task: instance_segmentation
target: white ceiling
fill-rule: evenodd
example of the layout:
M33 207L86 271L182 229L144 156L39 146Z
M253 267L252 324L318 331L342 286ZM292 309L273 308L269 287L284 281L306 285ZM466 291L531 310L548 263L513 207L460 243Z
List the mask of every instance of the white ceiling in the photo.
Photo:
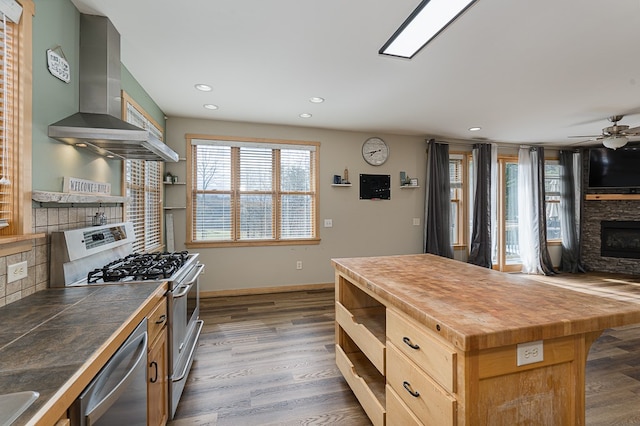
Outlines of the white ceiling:
M640 0L480 0L410 61L378 55L378 50L415 8L420 0L193 0L71 0L81 12L108 16L121 34L121 60L167 116L192 117L361 131L374 135L386 133L457 139L483 138L502 143L543 143L554 146L581 141L566 138L570 135L596 135L609 124L607 117L616 114L627 115L620 123L640 127ZM214 90L206 94L193 89L196 82L212 85ZM327 99L322 105L308 102L313 95ZM202 108L207 102L220 106L214 112ZM468 132L470 126L482 126L480 132ZM299 113L313 113L311 118L301 119Z

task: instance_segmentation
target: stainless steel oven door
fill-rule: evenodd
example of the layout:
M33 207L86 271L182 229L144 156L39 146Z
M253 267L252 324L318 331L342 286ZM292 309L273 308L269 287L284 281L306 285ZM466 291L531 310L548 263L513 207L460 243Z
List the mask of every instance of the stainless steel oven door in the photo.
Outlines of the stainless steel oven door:
M176 283L173 290L169 292L169 307L171 315L170 332L171 336L170 345L170 358L171 380L170 399L171 405L170 410L171 418L173 418L179 400L185 385L187 376L194 357L203 321L199 321L199 277L204 268L204 264L197 264L188 274L182 283Z

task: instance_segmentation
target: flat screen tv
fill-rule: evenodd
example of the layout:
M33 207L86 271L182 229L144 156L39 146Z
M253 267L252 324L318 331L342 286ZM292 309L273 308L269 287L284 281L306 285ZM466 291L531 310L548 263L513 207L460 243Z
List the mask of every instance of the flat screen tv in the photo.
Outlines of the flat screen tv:
M593 189L622 188L640 188L640 143L628 144L621 148L614 150L603 147L594 147L589 149L588 187Z
M360 174L360 199L373 199L390 200L390 175Z

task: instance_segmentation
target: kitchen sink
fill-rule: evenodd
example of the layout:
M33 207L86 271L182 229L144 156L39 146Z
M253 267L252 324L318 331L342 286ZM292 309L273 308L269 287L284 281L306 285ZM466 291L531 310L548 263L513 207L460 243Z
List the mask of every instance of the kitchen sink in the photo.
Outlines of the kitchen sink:
M39 392L29 391L24 391L1 395L0 396L0 426L8 426L20 416L39 396Z

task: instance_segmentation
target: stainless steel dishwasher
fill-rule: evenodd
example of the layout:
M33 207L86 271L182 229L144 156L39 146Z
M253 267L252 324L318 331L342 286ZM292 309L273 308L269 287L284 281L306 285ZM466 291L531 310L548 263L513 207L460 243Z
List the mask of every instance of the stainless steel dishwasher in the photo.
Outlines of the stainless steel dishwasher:
M144 319L71 406L70 413L71 424L75 426L139 425L147 425L147 320Z

